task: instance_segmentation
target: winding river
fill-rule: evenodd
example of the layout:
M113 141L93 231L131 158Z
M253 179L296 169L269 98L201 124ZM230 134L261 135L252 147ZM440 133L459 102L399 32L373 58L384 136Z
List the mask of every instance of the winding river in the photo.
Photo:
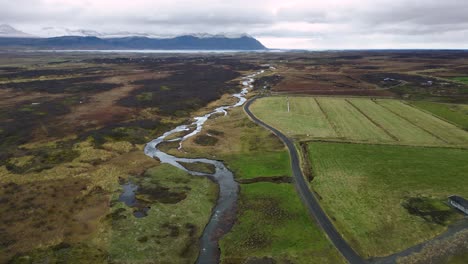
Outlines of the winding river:
M236 204L238 197L238 192L239 188L238 183L234 180L234 176L221 161L201 158L179 158L164 152L157 148L159 144L166 142L179 142L179 149L181 149L184 141L200 133L206 121L212 116L216 114L228 114L227 110L231 108L242 106L247 100L245 97L249 90L253 87L254 77L265 72L262 70L242 78L242 84L243 88L241 92L233 95L234 97L238 98L238 102L232 105L218 107L210 113L194 118L194 122L188 125L181 125L157 138L147 144L144 151L147 156L158 159L163 163L167 163L173 166L181 169L194 176L203 176L212 178L219 186L219 196L209 221L204 230L200 239L200 250L197 263L218 263L220 254L219 247L219 239L230 230L234 223L237 209ZM202 163L214 165L216 169L214 174L207 174L187 169L178 162L187 163ZM187 132L187 134L178 138L167 140L165 139L180 132Z

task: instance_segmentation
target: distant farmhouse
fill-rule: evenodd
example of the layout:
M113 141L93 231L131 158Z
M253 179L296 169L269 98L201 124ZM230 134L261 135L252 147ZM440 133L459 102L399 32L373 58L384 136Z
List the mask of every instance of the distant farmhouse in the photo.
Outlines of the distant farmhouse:
M468 201L463 198L463 197L453 195L455 196L449 196L449 203L454 207L458 209L468 215Z

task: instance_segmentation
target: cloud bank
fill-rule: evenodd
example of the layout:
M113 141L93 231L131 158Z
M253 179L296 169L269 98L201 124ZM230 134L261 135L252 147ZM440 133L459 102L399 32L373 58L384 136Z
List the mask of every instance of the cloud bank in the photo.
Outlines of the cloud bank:
M247 33L257 38L270 48L344 49L385 48L468 48L468 1L462 0L339 0L316 1L240 0L235 1L215 0L157 0L128 0L0 0L0 23L7 23L27 32L38 33L43 27L60 26L76 29L88 29L110 32L124 31L149 33L161 36L167 36L201 32L213 34L224 32Z

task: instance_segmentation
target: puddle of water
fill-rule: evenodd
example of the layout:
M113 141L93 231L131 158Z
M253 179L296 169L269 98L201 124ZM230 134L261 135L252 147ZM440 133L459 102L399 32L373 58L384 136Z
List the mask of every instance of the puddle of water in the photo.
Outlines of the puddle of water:
M130 181L126 183L121 185L123 189L123 191L120 195L118 200L125 203L125 205L134 209L133 215L137 218L141 218L147 216L147 212L148 212L150 208L141 206L136 198L136 193L138 189L138 185L135 184Z

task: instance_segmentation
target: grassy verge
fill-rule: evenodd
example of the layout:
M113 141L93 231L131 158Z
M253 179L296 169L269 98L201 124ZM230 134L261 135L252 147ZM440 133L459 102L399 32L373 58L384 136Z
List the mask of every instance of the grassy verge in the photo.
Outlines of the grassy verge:
M320 229L313 222L300 201L292 185L288 184L257 183L241 186L238 221L231 232L222 239L220 244L222 254L221 263L241 263L262 259L268 264L267 260L274 260L278 263L344 263L336 249L332 246Z
M238 155L226 156L225 159L230 169L234 172L236 179L250 179L258 177L266 177L285 176L290 175L290 167L289 154L283 150L278 152L249 153Z
M468 187L463 184L468 168L468 150L455 149L373 145L333 143L309 143L310 159L314 173L313 189L320 195L322 204L345 238L365 257L386 255L409 247L425 240L429 239L445 230L448 224L459 216L445 204L447 197L453 194L468 196Z

